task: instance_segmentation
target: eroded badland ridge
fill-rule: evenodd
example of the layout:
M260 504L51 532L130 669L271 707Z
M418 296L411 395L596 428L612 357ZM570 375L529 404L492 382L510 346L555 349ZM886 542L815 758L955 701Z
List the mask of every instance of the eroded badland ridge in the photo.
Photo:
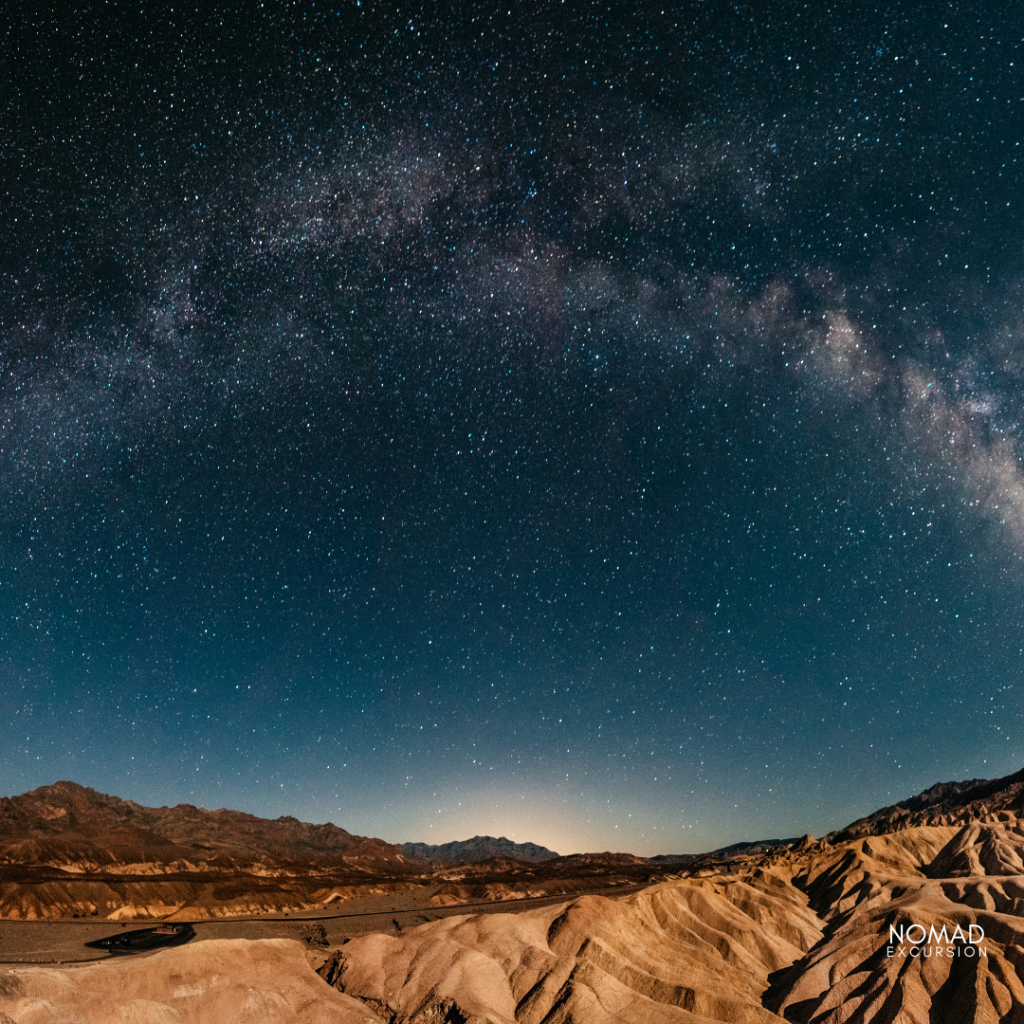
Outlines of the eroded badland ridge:
M941 784L824 837L701 857L652 875L652 863L638 858L561 858L535 866L509 860L445 866L451 880L429 875L437 897L448 885L450 900L464 899L469 888L490 885L488 870L504 871L509 889L535 884L531 871L594 869L659 879L619 898L588 894L515 913L460 913L410 928L361 934L313 953L294 940L198 940L142 959L125 959L68 970L27 968L0 977L0 1009L19 1024L64 1020L215 1021L375 1021L390 1024L553 1024L761 1022L1024 1022L1024 776L1023 772L1003 779ZM400 882L425 885L424 862L404 859ZM0 854L9 870L9 838L6 802L0 809ZM329 856L350 857L343 838L369 844L338 829ZM278 859L260 853L262 864L298 864L279 846ZM225 857L224 835L204 834L203 841ZM183 851L200 839L182 830L173 841ZM342 860L336 870L366 870L370 861ZM36 792L26 796L59 811L63 805ZM164 837L160 822L150 833Z

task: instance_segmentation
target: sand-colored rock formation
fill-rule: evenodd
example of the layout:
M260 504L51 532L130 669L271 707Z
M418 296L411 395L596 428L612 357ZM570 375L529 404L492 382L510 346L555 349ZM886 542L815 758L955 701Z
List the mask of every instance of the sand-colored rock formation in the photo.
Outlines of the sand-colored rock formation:
M655 886L622 901L587 895L571 903L517 914L474 915L433 922L399 936L369 935L349 941L325 966L321 973L338 987L378 1010L387 1019L416 1022L445 1007L451 1019L488 1019L497 1024L558 1024L566 1022L667 1022L704 1019L740 1022L766 1022L777 1018L760 1004L769 976L806 954L821 936L820 925L802 892L769 872L756 872L743 879L687 879Z
M215 940L162 951L144 959L122 959L73 969L35 968L0 973L0 1021L4 1013L18 1024L227 1024L384 1024L368 1007L325 985L313 971L302 943L290 940Z
M1024 845L1024 821L1006 819L995 822L973 822L965 826L954 836L930 865L929 872L934 877L955 877L979 875L1024 875L1024 860L1020 854Z
M825 845L801 862L799 856L792 859L793 877L826 925L823 939L809 954L775 977L764 1003L792 1022L828 1024L850 1021L911 1024L1024 1020L1024 881L1019 868L1024 850L1024 834L1005 812L997 812L1001 821L992 823L917 825L892 833ZM948 807L938 809L937 820L948 823L953 816Z
M1024 983L1019 972L1024 965L1024 923L1021 916L971 908L964 900L964 890L938 881L908 881L907 885L887 886L886 898L839 919L822 944L775 979L776 989L765 1002L790 1020L823 1024L851 1020L932 1024L938 1021L958 1022L1024 1020ZM1024 903L996 884L985 896L1008 907ZM906 935L909 927L918 926L909 937L889 943L891 925ZM1012 891L1024 892L1022 880L1014 880ZM983 934L983 940L973 944L969 939Z

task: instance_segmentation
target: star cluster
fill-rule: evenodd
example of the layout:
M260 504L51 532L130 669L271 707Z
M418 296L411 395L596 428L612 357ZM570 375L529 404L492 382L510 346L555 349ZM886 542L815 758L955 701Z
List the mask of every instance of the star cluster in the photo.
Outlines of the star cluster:
M43 5L7 27L0 269L0 713L10 725L0 758L5 793L66 777L146 803L193 802L324 821L399 842L503 833L556 848L680 852L765 836L826 830L948 777L997 776L1020 768L1024 510L1024 280L1021 276L1021 22L1001 4L753 5L291 3L198 7L123 0L57 12Z

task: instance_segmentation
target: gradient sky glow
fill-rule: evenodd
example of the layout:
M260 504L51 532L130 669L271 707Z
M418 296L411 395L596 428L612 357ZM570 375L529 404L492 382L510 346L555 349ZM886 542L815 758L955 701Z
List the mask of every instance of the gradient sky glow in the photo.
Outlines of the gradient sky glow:
M483 832L575 851L693 852L744 839L822 833L941 780L1008 775L1024 763L1024 261L1022 14L1003 3L848 5L552 4L325 3L170 7L146 1L77 5L74 16L38 5L6 28L0 271L0 790L8 796L63 777L146 804L192 803L325 822L392 841L442 842Z

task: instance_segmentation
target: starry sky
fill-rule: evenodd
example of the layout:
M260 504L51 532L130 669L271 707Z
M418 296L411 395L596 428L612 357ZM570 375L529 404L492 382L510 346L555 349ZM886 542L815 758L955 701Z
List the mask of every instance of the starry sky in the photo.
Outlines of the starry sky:
M273 2L232 5L112 0L61 12L45 2L6 18L0 132L0 787L7 796L65 777L146 804L190 803L326 822L393 841L443 841L490 833L570 851L695 852L743 839L822 833L941 780L1006 775L1024 762L1024 219L1024 16L1004 2L848 4L581 3Z

